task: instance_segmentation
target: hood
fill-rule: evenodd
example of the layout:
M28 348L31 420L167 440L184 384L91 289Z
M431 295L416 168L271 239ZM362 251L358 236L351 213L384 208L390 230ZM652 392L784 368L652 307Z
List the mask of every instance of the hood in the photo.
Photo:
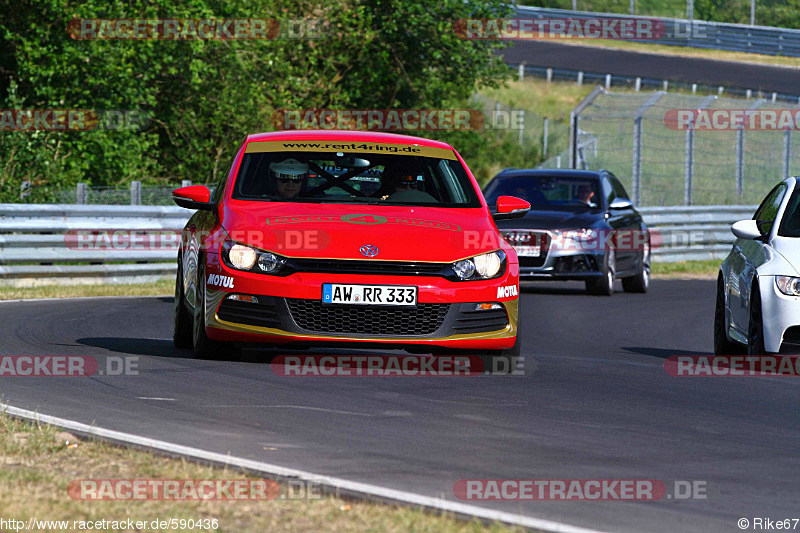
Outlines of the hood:
M282 202L230 201L224 208L222 226L234 241L290 257L305 257L343 259L367 259L359 250L364 246L375 246L379 251L370 259L436 262L451 262L465 257L500 248L504 243L495 230L492 220L483 208L449 208L340 204L286 203Z
M563 210L531 210L523 218L498 221L497 225L501 229L579 229L593 227L599 222L604 220L603 212L599 210L590 210L586 209L581 211Z

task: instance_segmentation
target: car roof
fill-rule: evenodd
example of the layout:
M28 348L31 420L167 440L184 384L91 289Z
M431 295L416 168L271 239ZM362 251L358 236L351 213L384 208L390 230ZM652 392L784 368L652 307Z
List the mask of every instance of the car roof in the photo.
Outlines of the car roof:
M357 131L339 130L291 130L259 133L248 135L247 142L260 141L284 141L291 140L306 141L310 140L364 142L416 145L454 150L452 146L444 142L414 136L390 133Z
M606 174L607 170L588 171L590 170L562 169L515 169L511 170L505 170L496 175L495 178L518 177L538 177L543 176L569 178L591 178L598 179L602 174Z

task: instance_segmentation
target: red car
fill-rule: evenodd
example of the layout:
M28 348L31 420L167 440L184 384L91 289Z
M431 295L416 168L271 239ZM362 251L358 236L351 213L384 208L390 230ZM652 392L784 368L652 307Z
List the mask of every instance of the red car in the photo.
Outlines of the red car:
M193 348L200 357L225 357L235 353L234 342L293 347L330 346L401 348L411 352L437 352L449 349L500 357L519 354L521 342L518 327L519 269L515 250L500 236L493 219L523 216L531 205L515 197L499 197L492 215L476 181L458 153L448 144L405 135L336 131L291 131L249 135L236 154L228 174L211 191L203 185L175 189L173 199L180 206L197 210L183 230L175 293L174 344L180 348Z

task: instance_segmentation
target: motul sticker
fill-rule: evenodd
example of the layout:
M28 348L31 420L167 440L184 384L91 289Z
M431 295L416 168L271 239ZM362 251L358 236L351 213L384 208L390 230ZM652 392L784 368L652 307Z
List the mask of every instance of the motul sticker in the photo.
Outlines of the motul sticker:
M498 287L497 292L497 298L504 298L518 295L518 288L515 284L510 286L504 286Z
M223 288L227 288L234 289L234 281L233 277L223 276L218 275L214 274L210 274L207 281L207 285L211 285L216 286Z

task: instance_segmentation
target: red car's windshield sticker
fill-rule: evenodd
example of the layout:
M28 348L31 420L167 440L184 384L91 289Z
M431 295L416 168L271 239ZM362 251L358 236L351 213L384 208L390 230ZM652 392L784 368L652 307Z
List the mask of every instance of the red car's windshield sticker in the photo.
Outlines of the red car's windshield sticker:
M394 216L386 217L360 213L337 216L292 216L272 217L266 218L266 224L271 225L318 222L343 222L355 224L375 225L376 224L396 224L441 229L451 231L461 231L461 226L445 222Z
M442 148L416 145L381 143L359 143L355 142L347 143L311 142L255 141L248 143L245 152L249 153L272 152L334 152L373 153L428 157L451 160L457 160L455 153L451 150Z

